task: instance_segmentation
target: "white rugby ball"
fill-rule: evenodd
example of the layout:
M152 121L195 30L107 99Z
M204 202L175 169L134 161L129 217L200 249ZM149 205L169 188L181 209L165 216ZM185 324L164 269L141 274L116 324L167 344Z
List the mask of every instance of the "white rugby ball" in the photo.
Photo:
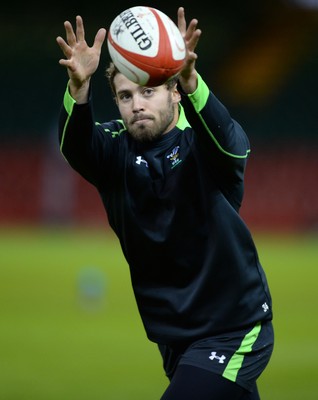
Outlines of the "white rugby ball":
M186 54L186 49L183 37L175 23L165 14L159 10L151 7L143 6L136 6L127 9L119 14L113 21L108 31L107 40L108 48L111 59L120 72L130 80L142 86L157 86L163 84L172 77L179 73L183 66Z

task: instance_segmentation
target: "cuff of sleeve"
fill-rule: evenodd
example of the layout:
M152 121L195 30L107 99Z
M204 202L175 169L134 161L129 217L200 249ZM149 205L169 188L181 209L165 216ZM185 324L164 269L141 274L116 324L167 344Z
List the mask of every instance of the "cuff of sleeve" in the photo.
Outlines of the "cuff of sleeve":
M207 85L202 78L200 74L198 74L198 84L196 90L192 93L188 95L188 96L196 111L198 114L204 107L208 99L210 91Z
M66 111L68 115L71 115L73 110L74 104L76 104L76 103L75 99L71 96L69 89L69 84L68 82L64 95L63 103Z

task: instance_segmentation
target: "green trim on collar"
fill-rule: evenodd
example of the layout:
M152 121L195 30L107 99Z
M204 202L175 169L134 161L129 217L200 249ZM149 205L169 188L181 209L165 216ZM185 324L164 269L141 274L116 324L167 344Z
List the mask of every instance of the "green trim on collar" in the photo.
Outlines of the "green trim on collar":
M179 118L177 122L176 127L180 129L180 130L184 130L185 128L190 127L190 125L186 118L185 114L184 109L180 103L179 104Z

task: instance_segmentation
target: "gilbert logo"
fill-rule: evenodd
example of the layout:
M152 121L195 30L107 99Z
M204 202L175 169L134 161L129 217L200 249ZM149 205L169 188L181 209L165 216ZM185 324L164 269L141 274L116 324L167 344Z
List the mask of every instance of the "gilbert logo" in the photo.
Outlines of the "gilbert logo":
M218 357L216 352L215 352L211 352L211 356L209 356L209 359L213 361L214 359L218 360L219 363L223 364L226 358L224 355L219 356Z
M143 15L139 15L135 16L131 10L132 9L128 9L120 14L121 21L125 24L126 28L129 32L136 43L141 50L145 50L149 49L152 45L152 37L148 33L144 31L141 25L139 24L138 19L143 17ZM119 27L116 32L117 36L123 29Z

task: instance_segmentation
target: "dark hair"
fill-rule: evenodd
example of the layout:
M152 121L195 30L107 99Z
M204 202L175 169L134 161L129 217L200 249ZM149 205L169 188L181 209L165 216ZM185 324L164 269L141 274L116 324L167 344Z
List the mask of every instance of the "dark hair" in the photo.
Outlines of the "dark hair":
M114 96L116 96L116 92L114 84L114 79L117 74L120 73L120 72L113 62L110 62L108 67L106 69L106 78L107 78L111 89ZM165 83L166 86L169 91L177 82L178 80L178 75L175 75L167 81Z

